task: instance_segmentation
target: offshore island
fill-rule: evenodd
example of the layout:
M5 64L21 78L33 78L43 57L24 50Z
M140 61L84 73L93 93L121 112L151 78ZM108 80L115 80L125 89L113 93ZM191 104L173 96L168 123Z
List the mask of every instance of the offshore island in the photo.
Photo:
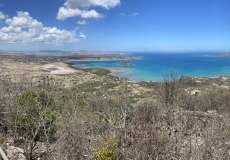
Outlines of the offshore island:
M119 65L120 66L132 66L133 64L127 60L123 60Z
M71 65L72 60L123 60L120 65L129 66L133 65L128 61L141 58L124 54L108 55L104 53L97 54L81 52L81 54L66 53L55 51L49 51L52 55L25 53L14 53L2 51L0 55L0 86L1 90L0 121L0 143L8 158L15 159L21 156L20 160L41 158L52 159L64 159L68 157L76 159L97 159L101 156L112 156L115 160L126 156L130 159L135 159L133 153L141 155L143 159L148 159L148 155L154 154L155 158L178 157L182 159L206 157L229 157L230 148L229 139L230 126L229 109L230 99L229 94L230 78L226 76L220 76L211 78L201 77L178 76L172 72L168 77L164 77L163 81L155 82L135 81L111 75L111 70L99 68L78 68ZM213 152L208 152L210 146Z
M220 53L215 55L218 57L230 57L230 53Z

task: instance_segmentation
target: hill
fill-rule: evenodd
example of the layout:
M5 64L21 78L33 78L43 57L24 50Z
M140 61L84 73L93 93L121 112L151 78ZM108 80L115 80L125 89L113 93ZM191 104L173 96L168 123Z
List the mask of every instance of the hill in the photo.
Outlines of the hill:
M230 77L209 78L179 77L174 73L170 73L170 77L161 82L135 82L125 79L112 76L108 74L97 74L93 71L76 70L68 66L65 62L69 61L69 57L49 57L11 56L1 56L0 63L1 72L0 77L0 143L8 158L15 159L19 156L23 159L79 159L166 159L170 158L179 159L228 159L230 151L229 137L230 125L229 111L230 97L229 91Z

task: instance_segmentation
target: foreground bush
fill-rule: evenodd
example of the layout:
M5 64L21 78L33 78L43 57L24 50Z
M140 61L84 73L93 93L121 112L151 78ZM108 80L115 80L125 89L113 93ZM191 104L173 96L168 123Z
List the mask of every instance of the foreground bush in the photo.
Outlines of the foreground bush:
M56 132L54 123L56 119L56 113L54 101L50 98L48 96L44 91L37 91L37 92L28 90L24 93L18 97L17 102L18 106L16 107L15 108L14 112L15 114L13 118L15 130L15 140L21 142L19 141L23 142L25 151L26 151L28 160L29 159L33 159L33 150L35 147L38 141L43 141L48 143L52 137L55 133Z
M94 159L97 160L114 160L116 159L115 148L116 147L115 138L110 138L110 139L104 142L101 147L100 147L96 150L95 157Z

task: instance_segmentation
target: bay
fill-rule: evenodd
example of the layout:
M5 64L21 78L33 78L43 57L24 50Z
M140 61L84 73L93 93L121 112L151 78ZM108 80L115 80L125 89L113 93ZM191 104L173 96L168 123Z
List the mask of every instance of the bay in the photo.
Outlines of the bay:
M216 54L218 53L208 52L189 52L181 53L183 52L177 53L148 53L129 53L130 55L135 56L140 56L143 58L139 60L131 60L129 61L135 65L131 66L119 66L121 60L92 61L75 61L74 64L75 66L85 68L90 68L95 67L113 69L118 69L125 70L125 72L118 72L114 74L116 76L126 78L137 81L162 81L164 76L168 75L172 70L176 75L180 76L185 75L183 76L205 77L230 76L230 57L217 57Z

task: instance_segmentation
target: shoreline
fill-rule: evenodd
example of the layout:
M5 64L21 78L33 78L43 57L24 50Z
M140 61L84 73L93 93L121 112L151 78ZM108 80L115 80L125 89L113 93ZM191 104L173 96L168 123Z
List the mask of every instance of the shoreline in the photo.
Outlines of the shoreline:
M71 64L66 63L70 66L67 67L72 68L73 68L77 70L81 69L79 70L95 69L93 68L104 69L108 70L112 73L107 74L109 75L116 76L114 77L125 78L118 75L120 74L131 73L131 70L126 69L114 68L99 67L83 67L75 66Z
M131 60L140 60L144 57L135 56L132 56L128 57L104 57L92 58L88 58L74 59L68 60L67 63L74 61L84 61L82 62L89 61L116 61Z
M109 75L116 76L114 77L129 79L130 81L137 82L163 82L163 78L162 80L157 80L151 79L153 80L148 79L144 80L133 79L128 77L121 76L118 74L123 74L130 73L133 71L131 70L126 68L126 69L115 68L99 67L77 67L76 65L76 70L77 68L84 69L94 69L92 68L106 69L110 71L111 73L107 74ZM212 77L205 76L207 77L203 76L194 76L182 75L178 80L183 77L188 77L192 79L196 79L197 81L202 80L210 81L213 80L220 79L225 80L230 79L230 76L221 75L217 76L210 76ZM71 64L68 64L71 66L75 68L75 66ZM101 61L103 61L102 59Z
M71 60L63 58L64 59L60 59L60 57L54 58L56 57L48 57L38 58L34 57L8 56L2 56L1 63L2 64L0 68L4 73L7 72L16 76L23 75L23 74L30 75L41 75L46 74L44 75L54 74L52 75L59 74L73 74L82 72L82 71L75 69L74 69L67 65L69 65L73 66L74 65L69 62L73 61L71 58ZM150 81L155 82L161 82L164 80L159 80L152 78L152 80L148 79L141 79L143 80L130 78L124 74L128 73L133 72L133 70L128 68L121 68L117 67L111 68L107 67L99 67L103 70L104 69L110 70L108 71L112 72L107 75L112 75L121 78L129 79L129 80L141 82L141 81L148 82ZM228 80L228 78L230 82L230 76L228 75L206 76L194 76L184 75L182 76L192 77L193 79L200 80L208 80L206 81L217 79L223 80ZM116 61L120 59L96 59L88 58L90 59L78 60L79 61Z
M131 73L131 70L126 69L112 68L104 68L107 69L111 71L110 75L116 76L117 77L121 77L117 75L120 74ZM122 76L122 78L123 78L123 77ZM131 79L130 78L130 80L131 80Z
M124 74L133 72L129 69L112 68L102 67L81 67L75 66L69 63L67 63L67 64L71 65L68 67L72 68L70 66L72 66L74 68L79 69L77 68L82 69L91 69L95 68L102 69L106 69L110 71L111 73L107 74L109 75L116 76L114 77L129 79L130 81L139 82L162 82L163 80L164 79L160 80L156 80L152 79L153 80L146 79L148 80L140 80L134 79L127 77L121 76L118 74ZM183 77L187 77L198 80L210 80L221 79L225 80L230 78L230 76L226 76L224 75L208 77L207 75L207 77L203 76L192 76L184 75L179 78L179 79ZM103 61L105 60L100 60ZM85 61L87 61L86 59ZM97 61L96 59L95 61Z
M76 61L84 61L82 62L89 61L119 61L124 59L74 59L67 62Z
M86 58L88 59L83 59L79 60L81 59L67 61L66 64L68 64L70 68L83 69L83 70L86 69L94 69L92 68L106 69L110 71L112 73L107 74L110 75L120 78L126 78L118 75L120 74L131 73L132 71L128 69L113 68L101 67L85 67L79 66L71 62L77 61L78 62L85 62L90 61L88 62L104 61L121 61L125 60L120 58L116 59L108 59L104 58L98 59L90 58ZM134 81L134 80L127 78L128 79ZM131 59L129 60L133 60L135 59ZM117 66L119 66L118 64Z

